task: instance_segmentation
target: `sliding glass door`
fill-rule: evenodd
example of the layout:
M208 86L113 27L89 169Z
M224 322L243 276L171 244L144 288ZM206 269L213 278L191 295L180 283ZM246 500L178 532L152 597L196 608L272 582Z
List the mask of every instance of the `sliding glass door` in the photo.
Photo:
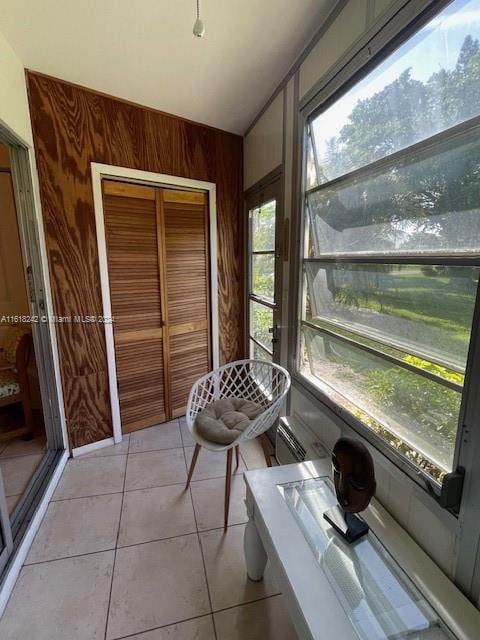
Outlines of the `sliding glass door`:
M64 445L54 368L51 335L52 326L47 321L45 294L46 287L33 200L27 196L32 190L28 151L22 146L0 124L0 583L11 559L22 541L53 474L64 453Z

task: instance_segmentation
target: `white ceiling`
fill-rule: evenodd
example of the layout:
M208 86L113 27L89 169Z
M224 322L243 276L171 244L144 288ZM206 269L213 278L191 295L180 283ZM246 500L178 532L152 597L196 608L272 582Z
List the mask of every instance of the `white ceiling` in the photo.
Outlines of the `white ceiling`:
M243 133L293 63L330 9L336 0L203 0L201 4L206 33L202 40L192 36L196 0L0 0L0 29L26 67L120 97L233 132Z

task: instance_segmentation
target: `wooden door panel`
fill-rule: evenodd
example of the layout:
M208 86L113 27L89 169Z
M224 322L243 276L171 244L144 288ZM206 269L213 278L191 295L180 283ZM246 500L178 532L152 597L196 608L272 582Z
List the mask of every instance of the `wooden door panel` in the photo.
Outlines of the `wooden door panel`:
M104 181L104 213L112 311L114 318L114 336L122 431L128 432L184 415L189 392L194 382L211 369L210 338L209 263L208 212L206 194Z
M167 420L167 408L165 400L165 370L162 301L158 249L158 221L155 188L105 181L103 185L105 227L112 313L114 317L114 333L116 364L122 431L126 433Z
M196 380L211 369L210 340L209 261L209 252L208 213L206 195L201 193L165 191L164 196L164 215L168 320L170 363L170 384L172 417L184 415L190 390Z
M168 319L170 325L185 323L193 319L205 319L208 315L209 278L208 267L208 231L206 227L206 211L205 204L195 205L165 202L164 206L165 224L166 267L168 294Z
M209 298L208 215L206 195L202 193L165 191L164 195L163 209L165 236L166 276L168 313L167 326L169 338L170 368L170 385L172 417L184 415L190 390L197 379L210 370L210 315Z
M125 330L158 327L162 325L158 258L157 249L157 231L155 202L151 200L104 195L105 225L112 311L115 320L114 329L115 333Z
M170 353L171 361L170 370L172 399L171 403L172 409L172 417L184 416L190 391L195 381L210 370L210 358L208 346L208 328L199 331L189 332L170 336Z
M122 420L122 431L125 433L166 421L166 414L164 396L164 368L162 339L154 337L153 339L136 340L123 343L116 341L116 364L121 416Z

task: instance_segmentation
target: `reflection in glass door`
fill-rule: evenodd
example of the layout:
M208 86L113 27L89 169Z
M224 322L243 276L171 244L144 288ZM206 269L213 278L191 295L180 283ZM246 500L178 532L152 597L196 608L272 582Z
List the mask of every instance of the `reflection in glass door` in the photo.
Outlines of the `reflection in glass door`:
M273 186L251 201L254 205L249 207L248 273L248 339L249 357L260 360L277 361L278 327L278 261L277 232L278 199L274 195Z
M1 472L0 473L0 576L9 558L13 548L13 543L8 510L7 504Z

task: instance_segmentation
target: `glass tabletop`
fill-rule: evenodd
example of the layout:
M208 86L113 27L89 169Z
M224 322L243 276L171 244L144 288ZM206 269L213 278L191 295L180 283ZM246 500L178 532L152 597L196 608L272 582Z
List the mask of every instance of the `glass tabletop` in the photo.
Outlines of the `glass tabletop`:
M445 640L454 638L439 617L412 582L386 550L376 536L371 532L353 544L347 544L334 530L323 517L324 511L337 504L333 486L330 480L324 477L278 485L279 489L343 607L359 637L363 640Z

